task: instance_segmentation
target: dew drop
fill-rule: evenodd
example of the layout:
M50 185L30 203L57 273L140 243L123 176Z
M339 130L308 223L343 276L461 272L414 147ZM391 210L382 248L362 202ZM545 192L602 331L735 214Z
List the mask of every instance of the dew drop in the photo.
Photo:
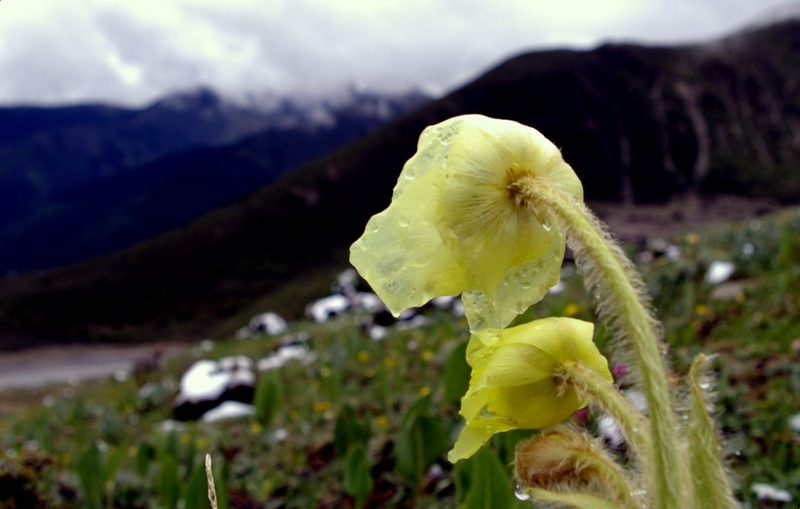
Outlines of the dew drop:
M546 231L551 231L551 227L550 223L546 220L544 220L541 222L542 228Z
M530 500L531 496L525 492L523 487L517 485L515 489L515 496L518 500L525 501Z
M488 405L484 405L479 411L478 415L482 418L491 418L496 417L496 414L492 412L488 409ZM488 426L485 428L492 430L494 430L494 426Z
M379 227L375 224L373 224L372 227L372 232L374 233L378 233L379 231Z
M398 219L398 223L401 228L406 228L409 226L409 222L410 222L407 216L402 216Z
M416 176L416 172L413 170L409 170L405 172L404 177L408 180L415 180Z

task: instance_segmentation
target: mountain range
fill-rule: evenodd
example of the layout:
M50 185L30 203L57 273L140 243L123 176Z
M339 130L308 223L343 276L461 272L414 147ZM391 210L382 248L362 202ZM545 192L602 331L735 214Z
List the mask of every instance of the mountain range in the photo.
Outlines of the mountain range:
M425 100L424 96L415 93L390 97L353 91L335 101L276 101L268 107L252 108L229 102L210 90L202 89L195 92L176 94L138 110L93 105L49 108L16 107L0 109L0 246L0 275L68 264L122 248L164 232L269 183L283 173L365 133Z
M401 166L414 152L417 138L424 127L461 113L477 113L516 120L539 129L558 145L583 182L587 199L634 203L662 203L677 195L707 196L729 193L795 204L800 195L800 22L789 20L700 44L669 47L610 44L588 51L555 50L526 53L507 60L460 89L405 114L362 137L289 172L270 185L155 238L113 254L67 267L0 280L0 335L8 346L21 339L135 341L225 333L257 313L268 309L296 317L311 298L322 295L335 272L346 265L347 247L360 233L369 216L386 207ZM249 159L236 147L220 148L210 165L229 168ZM271 148L265 139L254 136L248 151L255 165Z

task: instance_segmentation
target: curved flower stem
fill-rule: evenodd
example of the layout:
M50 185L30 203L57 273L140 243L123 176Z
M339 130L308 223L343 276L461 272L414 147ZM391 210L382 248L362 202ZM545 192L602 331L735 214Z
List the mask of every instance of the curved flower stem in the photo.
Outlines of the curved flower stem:
M732 496L730 484L722 460L713 420L709 414L704 392L702 379L706 377L704 372L710 359L703 354L699 354L692 363L689 374L689 415L688 430L690 450L689 459L695 487L695 500L698 507L713 509L732 509L739 506Z
M615 420L631 449L648 472L652 472L653 458L653 449L646 431L647 421L617 389L606 379L579 362L563 363L559 369L561 377L594 405L602 410Z
M579 267L583 272L587 288L599 298L597 310L601 318L607 321L616 332L632 344L649 408L652 442L654 450L655 488L655 507L661 509L673 509L684 507L686 483L675 477L685 475L686 468L678 448L676 420L672 408L658 322L651 315L647 306L642 283L630 262L601 223L583 203L566 194L543 178L527 177L514 183L518 192L522 191L534 212L551 221L554 227L566 235L567 243L573 250Z

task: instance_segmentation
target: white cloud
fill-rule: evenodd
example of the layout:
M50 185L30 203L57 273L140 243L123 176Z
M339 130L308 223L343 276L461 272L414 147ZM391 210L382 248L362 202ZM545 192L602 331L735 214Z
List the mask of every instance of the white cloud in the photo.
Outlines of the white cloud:
M640 40L666 43L715 37L744 24L781 0L643 0L560 0L556 2L509 0L408 0L404 1L330 0L175 0L168 2L161 0L92 0L66 3L60 0L3 0L0 4L0 103L102 100L134 104L147 101L170 91L208 85L226 93L327 93L353 84L387 90L400 90L423 86L438 93L453 87L512 55L526 50L556 46L587 47L609 40Z

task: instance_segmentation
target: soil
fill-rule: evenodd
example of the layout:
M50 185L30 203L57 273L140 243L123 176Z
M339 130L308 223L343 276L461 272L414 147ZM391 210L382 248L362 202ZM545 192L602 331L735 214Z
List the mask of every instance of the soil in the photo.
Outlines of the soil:
M146 367L155 360L157 355L169 356L188 349L187 345L167 344L127 346L95 345L79 345L39 347L13 352L0 352L0 391L8 389L41 387L47 384L69 382L104 377L122 371L130 373L138 367Z

